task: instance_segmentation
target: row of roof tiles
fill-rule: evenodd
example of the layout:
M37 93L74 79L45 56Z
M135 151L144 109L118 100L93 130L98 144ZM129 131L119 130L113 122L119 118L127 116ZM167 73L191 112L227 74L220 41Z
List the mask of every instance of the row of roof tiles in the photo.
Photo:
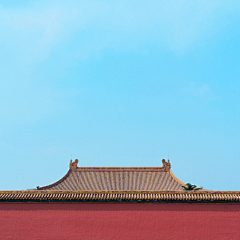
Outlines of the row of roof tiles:
M178 180L176 180L171 172L155 171L150 171L146 172L141 169L141 171L118 171L96 171L88 172L82 171L70 170L64 178L57 182L48 186L37 188L40 190L56 190L85 191L102 191L100 190L111 191L118 190L122 191L126 190L133 191L137 190L142 191L147 190L151 191L170 190L176 191L182 189L181 185L186 185Z
M0 202L66 202L81 202L86 201L90 202L97 201L112 201L116 202L141 201L145 202L149 201L160 202L225 202L240 203L240 192L233 192L225 191L227 192L211 191L191 191L187 192L181 191L38 191L35 190L31 191L4 191L0 192Z

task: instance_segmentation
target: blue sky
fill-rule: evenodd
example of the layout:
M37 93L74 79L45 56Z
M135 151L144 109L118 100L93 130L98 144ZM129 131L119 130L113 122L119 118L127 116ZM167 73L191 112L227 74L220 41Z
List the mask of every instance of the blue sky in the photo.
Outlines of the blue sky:
M79 166L161 166L161 158L170 158L173 172L180 180L215 190L240 190L239 176L240 168L240 2L232 0L194 1L185 0L173 1L128 1L122 0L110 1L60 1L50 0L46 1L0 1L0 106L1 112L0 125L0 189L5 190L34 188L52 183L59 179L67 172L70 159L79 158Z

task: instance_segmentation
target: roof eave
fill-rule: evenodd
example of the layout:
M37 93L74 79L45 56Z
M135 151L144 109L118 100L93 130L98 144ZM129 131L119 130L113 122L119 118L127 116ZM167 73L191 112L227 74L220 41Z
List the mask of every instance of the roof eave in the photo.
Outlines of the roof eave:
M42 190L29 190L27 191L0 191L0 202L151 202L162 203L166 202L171 203L236 203L240 204L240 191L202 191L204 190L196 191L70 191Z

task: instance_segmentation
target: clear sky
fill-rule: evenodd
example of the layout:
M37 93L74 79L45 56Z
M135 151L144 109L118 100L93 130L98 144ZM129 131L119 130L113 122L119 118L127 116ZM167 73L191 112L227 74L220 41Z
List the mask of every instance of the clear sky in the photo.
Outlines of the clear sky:
M79 166L162 166L161 158L170 159L173 173L180 180L215 190L240 190L240 0L204 0L170 0L166 1L156 0L94 0L68 0L29 1L1 0L0 5L0 138L0 190L28 189L53 183L61 178L68 170L70 158L79 158Z

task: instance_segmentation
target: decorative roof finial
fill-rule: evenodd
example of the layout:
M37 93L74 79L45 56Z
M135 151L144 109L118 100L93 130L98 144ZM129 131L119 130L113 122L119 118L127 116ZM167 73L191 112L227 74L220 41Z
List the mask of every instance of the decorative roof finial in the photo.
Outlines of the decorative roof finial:
M75 161L73 163L71 158L69 168L72 170L76 170L77 169L78 159L75 159Z
M171 167L170 161L168 159L167 163L165 159L162 159L163 169L166 171L170 171Z

